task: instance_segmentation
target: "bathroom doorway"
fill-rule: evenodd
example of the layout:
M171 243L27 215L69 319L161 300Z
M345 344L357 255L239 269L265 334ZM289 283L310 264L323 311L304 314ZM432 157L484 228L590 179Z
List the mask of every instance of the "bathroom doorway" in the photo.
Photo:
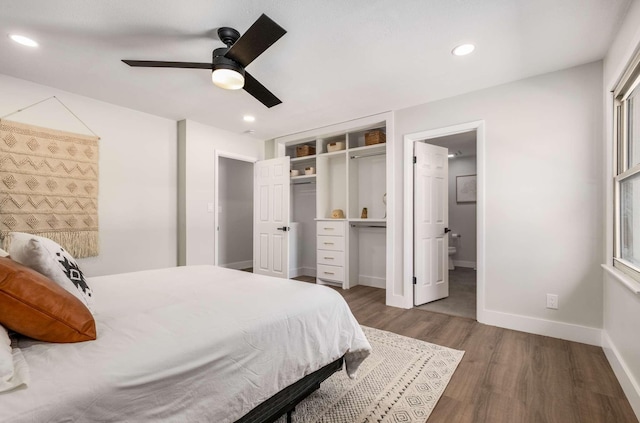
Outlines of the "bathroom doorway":
M417 141L436 146L447 148L448 152L448 234L448 277L449 293L447 297L417 306L415 308L475 319L476 319L477 299L477 194L477 130L469 131ZM416 262L422 259L416 256Z

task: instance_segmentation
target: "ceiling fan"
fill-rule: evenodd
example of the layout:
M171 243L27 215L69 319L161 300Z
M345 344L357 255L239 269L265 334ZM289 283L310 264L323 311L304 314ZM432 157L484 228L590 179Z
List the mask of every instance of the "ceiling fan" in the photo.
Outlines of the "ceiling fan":
M239 32L233 28L225 27L219 28L217 32L220 39L227 47L213 49L212 63L180 62L133 60L121 60L132 67L153 67L199 69L205 69L212 70L212 80L215 85L225 89L235 90L242 88L262 103L270 108L283 102L279 99L245 70L249 64L285 34L285 30L263 13L241 37Z

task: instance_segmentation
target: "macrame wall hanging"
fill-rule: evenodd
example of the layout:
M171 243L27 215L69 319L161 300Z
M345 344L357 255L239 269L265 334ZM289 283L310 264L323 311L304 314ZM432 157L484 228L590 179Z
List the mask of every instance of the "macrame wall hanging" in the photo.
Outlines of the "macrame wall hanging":
M0 233L3 249L7 250L10 239L7 235L13 231L30 233L49 238L57 242L76 258L99 255L98 227L98 142L100 138L65 105L55 95L0 118ZM57 101L95 135L91 136L10 121L5 118L52 99Z

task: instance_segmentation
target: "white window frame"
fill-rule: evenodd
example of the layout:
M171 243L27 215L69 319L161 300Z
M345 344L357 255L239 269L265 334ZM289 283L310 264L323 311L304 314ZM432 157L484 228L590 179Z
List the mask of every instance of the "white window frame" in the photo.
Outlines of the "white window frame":
M621 219L621 202L620 195L622 183L640 172L640 163L630 167L628 157L629 148L628 129L628 97L640 83L640 54L637 54L624 74L614 91L614 157L614 237L613 266L639 282L640 282L640 267L625 260L621 257L622 252ZM634 215L640 216L640 210L634 211ZM640 107L639 103L636 107Z

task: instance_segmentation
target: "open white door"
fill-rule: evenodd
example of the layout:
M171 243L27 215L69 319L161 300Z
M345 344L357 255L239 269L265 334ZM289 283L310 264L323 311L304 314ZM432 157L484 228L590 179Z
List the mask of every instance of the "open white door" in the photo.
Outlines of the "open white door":
M290 158L286 156L278 158L256 162L254 169L254 241L253 272L260 274L285 278L289 278L289 234L290 208Z
M414 304L419 305L447 297L449 293L448 258L448 152L447 148L426 144L422 142L414 142L414 249Z

